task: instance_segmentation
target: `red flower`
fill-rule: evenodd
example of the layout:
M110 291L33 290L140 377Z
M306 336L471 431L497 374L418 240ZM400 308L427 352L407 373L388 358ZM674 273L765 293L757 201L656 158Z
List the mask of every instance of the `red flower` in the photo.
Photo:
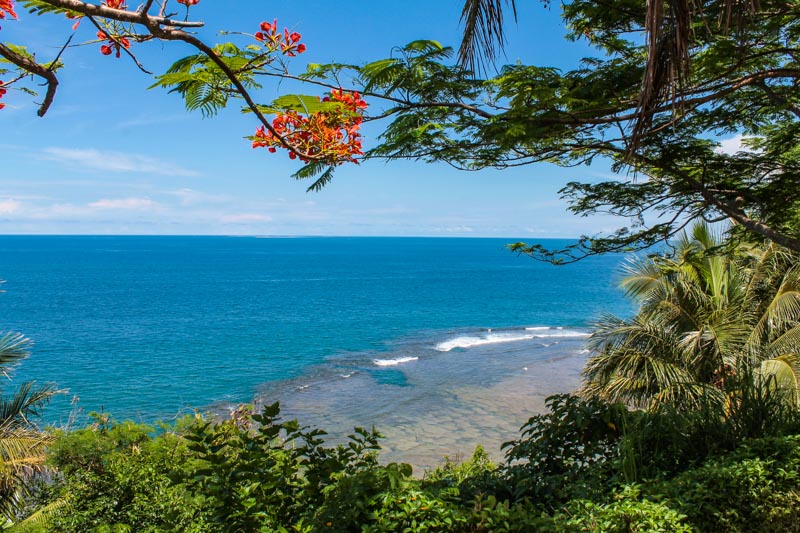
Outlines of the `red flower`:
M123 5L125 4L125 0L105 0L103 3L108 7L112 9L123 9L127 6Z
M0 82L0 98L1 98L5 95L7 91L4 87L4 83L1 79ZM5 107L5 103L0 103L0 109L2 109Z
M0 0L0 19L4 19L6 14L10 15L12 18L17 19L17 15L14 11L14 4L13 0Z
M121 56L121 48L130 49L130 41L124 37L117 37L113 38L103 31L98 31L97 36L99 40L108 40L108 43L101 46L100 50L103 55L110 55L112 51L116 51L115 57L120 58Z
M304 52L307 46L298 43L302 36L297 32L289 32L288 27L281 32L278 31L277 18L271 24L265 21L260 23L260 29L263 30L255 33L254 37L257 41L262 42L269 52L279 51L285 55L292 57Z
M177 0L178 3L184 5L188 7L199 3L199 0Z

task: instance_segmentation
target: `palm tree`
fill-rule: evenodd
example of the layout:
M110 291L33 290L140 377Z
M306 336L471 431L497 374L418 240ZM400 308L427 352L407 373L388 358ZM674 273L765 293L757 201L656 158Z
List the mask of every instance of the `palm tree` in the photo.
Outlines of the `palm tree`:
M11 394L0 392L0 515L13 520L20 498L26 493L30 481L44 468L45 448L52 440L50 435L39 430L32 420L41 414L41 408L58 392L53 385L38 386L35 382L25 382ZM29 339L18 333L0 334L0 373L7 377L9 370L29 355L28 348L31 343Z
M723 251L724 241L705 224L698 224L677 242L673 256L633 260L626 267L622 287L640 308L635 316L627 321L608 314L601 318L589 342L596 354L590 358L584 371L586 393L650 408L661 404L692 406L701 401L727 402L726 380L747 371L763 384L773 383L796 398L800 374L800 265L795 265L795 257L773 244L748 248L735 254Z

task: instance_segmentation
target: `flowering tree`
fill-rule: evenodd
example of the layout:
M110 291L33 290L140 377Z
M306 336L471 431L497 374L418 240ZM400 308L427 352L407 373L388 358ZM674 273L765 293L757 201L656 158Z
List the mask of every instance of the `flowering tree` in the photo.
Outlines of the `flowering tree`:
M800 23L796 0L763 0L736 17L733 0L699 0L688 19L685 0L666 0L662 3L642 0L570 0L560 6L570 39L587 41L598 53L568 72L545 66L515 64L484 80L468 67L474 44L462 49L460 61L452 62L453 51L434 41L416 41L392 51L392 56L359 66L342 64L310 65L300 75L289 72L288 62L305 51L299 34L278 28L277 21L263 22L254 34L235 34L246 43L205 44L191 32L203 23L188 19L199 0L175 0L188 15L181 21L170 10L171 0L147 0L134 11L121 0L105 0L98 4L74 0L18 0L17 5L36 13L62 16L95 26L99 51L106 56L128 57L144 70L135 55L137 46L151 40L188 43L197 53L176 61L154 84L182 95L188 107L210 116L236 100L254 117L253 147L286 152L304 165L294 177L315 179L310 188L316 190L329 182L336 166L368 157L444 162L460 169L504 168L546 162L572 167L602 159L618 174L609 180L568 183L562 192L576 214L609 213L622 217L626 224L614 233L584 237L577 245L555 254L537 247L517 246L519 252L555 261L573 261L590 254L647 247L678 234L692 219L730 220L742 237L766 239L800 252L800 150L796 141L800 122ZM39 63L23 48L0 45L0 55L17 70L3 72L2 92L34 75L48 85L38 114L46 113L57 90L60 53L50 63ZM464 28L485 28L485 46L503 38L495 23L504 0L465 0ZM256 101L260 79L271 76L307 84L319 94L283 96L265 104ZM362 149L361 123L383 119L388 122L372 148ZM723 153L715 139L725 135L741 134L747 141L737 153ZM0 0L0 16L15 18L14 0ZM367 115L365 99L383 107Z
M335 85L324 86L328 93L318 96L289 95L264 104L256 101L257 79L262 76L280 76L287 71L288 61L305 52L306 48L299 33L280 28L277 20L261 22L256 32L236 34L246 43L206 44L190 31L202 27L203 22L188 20L192 10L201 0L175 0L185 8L186 16L182 21L169 9L179 7L168 0L147 0L135 10L126 5L126 0L103 0L98 4L76 0L21 0L0 0L0 18L16 19L19 6L35 14L62 16L76 29L81 23L94 25L100 54L117 58L128 57L142 71L150 74L136 56L136 46L154 40L183 42L193 47L197 53L179 60L165 73L156 77L156 85L182 94L189 110L199 110L206 115L214 114L236 99L258 124L252 139L254 148L265 147L271 152L286 150L290 158L306 163L296 177L319 177L310 188L317 189L330 180L334 168L346 162L355 162L363 154L360 127L367 104L357 92L346 91ZM0 77L0 98L6 97L10 88L17 88L34 95L29 86L33 78L44 80L46 91L38 110L39 116L44 116L52 105L57 92L61 53L70 43L71 37L56 57L47 63L39 63L25 47L0 44Z

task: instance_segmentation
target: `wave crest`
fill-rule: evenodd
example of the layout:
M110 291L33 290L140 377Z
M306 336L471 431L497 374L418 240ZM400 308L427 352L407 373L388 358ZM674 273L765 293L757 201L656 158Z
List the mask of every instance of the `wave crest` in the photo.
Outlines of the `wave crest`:
M439 343L434 346L435 349L442 352L448 352L454 349L465 349L479 346L503 343L516 342L534 339L545 338L577 338L590 336L590 333L574 330L565 329L561 327L554 327L541 326L537 327L529 327L525 328L525 333L511 332L494 333L490 328L487 333L481 336L471 335L458 336ZM543 344L542 346L547 347L555 343Z
M377 366L393 366L401 364L418 360L419 358L415 356L409 356L405 357L400 357L392 359L376 359L372 362Z
M440 343L435 346L436 351L448 352L457 348L467 348L484 345L501 343L514 342L533 339L535 336L531 334L497 333L490 333L482 337L470 336L460 336Z

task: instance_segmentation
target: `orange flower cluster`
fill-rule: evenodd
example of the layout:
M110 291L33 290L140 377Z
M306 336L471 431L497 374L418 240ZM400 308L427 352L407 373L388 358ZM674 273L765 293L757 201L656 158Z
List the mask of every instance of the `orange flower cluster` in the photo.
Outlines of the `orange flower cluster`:
M4 87L4 83L1 79L0 82L0 98L1 98L5 95L7 91ZM0 102L0 110L4 108L5 107L5 103Z
M126 7L125 4L125 0L103 0L103 4L112 9L123 9Z
M256 130L252 148L266 147L270 153L275 153L279 147L286 148L280 137L292 148L289 152L290 159L298 158L305 163L311 159L324 161L335 166L347 162L358 163L356 156L363 155L360 128L363 121L362 111L368 106L358 92L347 92L339 89L331 91L331 96L322 100L342 103L334 109L314 113L304 116L291 109L280 114L272 121L272 126L278 135L275 135L262 126Z
M273 23L263 22L260 25L260 31L254 34L254 38L262 43L271 51L275 51L279 50L286 56L293 57L306 51L306 45L299 42L301 38L301 34L297 32L289 32L288 28L284 28L282 33L277 30L277 19L274 19Z
M115 49L116 53L115 56L120 59L121 53L121 48L130 49L130 43L128 39L124 37L118 37L113 39L104 32L100 30L97 34L98 39L103 40L108 40L108 43L101 46L100 50L103 55L110 55Z
M14 4L13 0L0 0L0 19L4 19L7 14L16 20L17 16L14 10Z
M200 0L177 0L178 3L187 6L187 7L198 4Z

